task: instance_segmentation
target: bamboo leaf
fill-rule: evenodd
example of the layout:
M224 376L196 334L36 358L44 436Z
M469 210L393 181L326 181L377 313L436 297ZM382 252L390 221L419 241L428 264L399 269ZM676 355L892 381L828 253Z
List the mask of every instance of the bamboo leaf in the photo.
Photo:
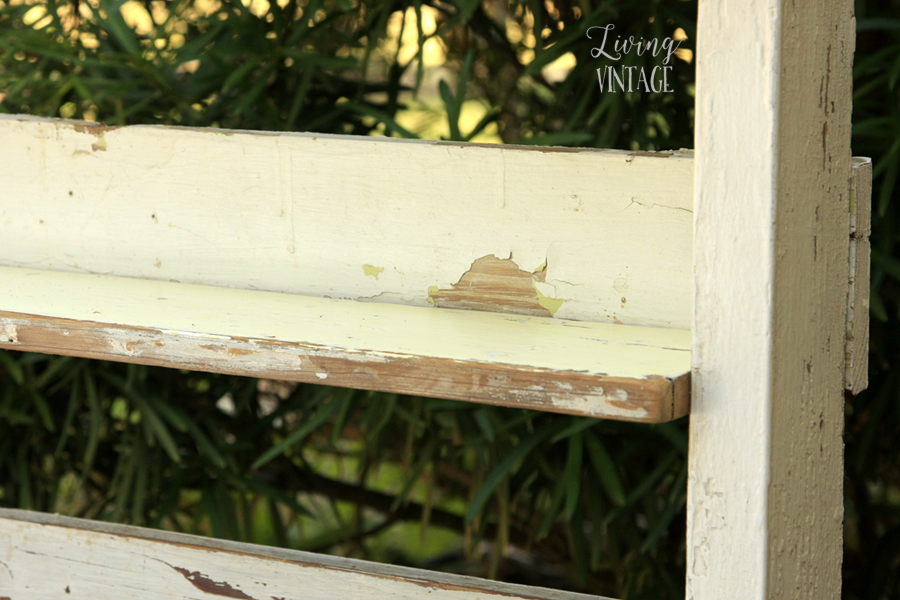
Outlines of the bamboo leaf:
M546 423L524 439L507 454L488 475L483 483L473 498L465 519L467 525L472 523L501 481L509 475L517 464L540 444L560 429L566 422L558 419Z
M302 426L260 456L252 465L251 469L256 470L267 463L290 447L299 443L320 426L324 424L326 420L334 414L341 408L342 404L341 398L334 394L329 400L321 405L311 419L301 425Z
M12 357L8 351L4 350L0 350L0 364L6 371L15 383L20 386L24 385L24 373L18 362Z
M616 505L623 506L626 502L624 487L619 476L614 462L598 437L591 432L587 432L585 439L589 457L596 473L610 499Z
M582 477L582 467L584 447L584 432L580 431L569 437L568 452L564 475L567 484L566 501L564 512L567 520L571 521L575 513L580 497Z

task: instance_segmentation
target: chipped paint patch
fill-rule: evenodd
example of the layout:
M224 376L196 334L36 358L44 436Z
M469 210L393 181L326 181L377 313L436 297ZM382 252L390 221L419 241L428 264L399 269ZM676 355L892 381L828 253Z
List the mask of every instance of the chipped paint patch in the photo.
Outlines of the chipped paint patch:
M91 146L91 150L95 152L100 151L106 151L108 147L107 142L104 137L105 133L117 129L117 126L108 126L86 122L74 124L74 129L76 132L89 134L94 136L98 139Z
M103 134L104 133L100 133L97 138L96 142L92 143L91 147L92 151L107 151L108 145Z
M197 589L208 594L244 600L254 600L251 596L225 582L217 582L200 572L177 567L171 567L175 570L180 573Z
M546 277L546 261L534 272L523 271L511 256L502 260L494 255L487 255L477 259L472 263L471 268L462 275L457 283L446 289L442 289L435 286L429 287L429 301L437 307L550 317L553 312L540 302L540 296L535 294L534 281L543 282Z
M628 392L623 389L612 390L608 392L602 387L597 387L591 395L580 396L566 395L562 396L550 395L550 400L553 406L560 409L570 411L576 411L582 414L601 415L615 418L619 417L631 420L639 420L647 417L648 413L646 409L630 403L628 399Z
M245 356L254 354L257 352L254 350L239 348L228 348L228 354L234 356Z
M132 341L126 341L110 338L108 341L114 353L120 355L133 356L138 342Z
M81 133L86 133L100 137L105 133L111 131L118 129L118 126L108 126L87 121L75 123L73 127L76 132Z
M328 376L327 373L321 372L317 372L316 375L316 377L322 380L327 379Z
M368 264L364 264L362 267L365 276L369 276L373 277L377 280L382 272L384 272L384 267L375 266Z
M9 321L4 321L2 327L0 330L0 342L5 343L18 343L17 328L15 324Z
M549 297L542 293L538 286L539 282L533 280L533 287L536 294L538 303L549 312L551 316L554 316L558 310L562 307L564 300Z

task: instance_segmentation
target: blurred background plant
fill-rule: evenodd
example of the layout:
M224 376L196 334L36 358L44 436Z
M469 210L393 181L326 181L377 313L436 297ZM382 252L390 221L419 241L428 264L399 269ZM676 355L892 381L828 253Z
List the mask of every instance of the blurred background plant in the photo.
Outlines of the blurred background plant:
M636 425L413 397L84 360L0 351L0 504L450 571L626 598L684 598L687 420L659 426ZM684 0L338 0L0 1L0 112L103 121L109 125L140 123L653 150L692 147L696 2ZM895 184L900 166L900 7L896 0L859 0L853 152L875 159L871 390L847 402L845 599L900 598L900 372L893 368L900 351L900 271ZM587 29L612 23L626 36L684 39L673 67L672 94L600 93ZM657 58L628 55L627 66L655 66Z

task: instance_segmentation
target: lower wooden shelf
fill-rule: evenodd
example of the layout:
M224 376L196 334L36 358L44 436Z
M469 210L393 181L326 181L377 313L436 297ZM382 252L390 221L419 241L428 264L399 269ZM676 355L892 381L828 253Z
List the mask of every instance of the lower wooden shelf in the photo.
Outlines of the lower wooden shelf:
M314 600L390 598L397 600L427 598L434 600L610 600L594 596L512 584L351 559L112 524L18 510L0 509L0 598L65 598L75 600L182 600L223 597L250 600Z
M0 267L0 344L2 348L324 384L487 403L631 421L664 422L688 413L691 331L437 308L428 308L88 274Z

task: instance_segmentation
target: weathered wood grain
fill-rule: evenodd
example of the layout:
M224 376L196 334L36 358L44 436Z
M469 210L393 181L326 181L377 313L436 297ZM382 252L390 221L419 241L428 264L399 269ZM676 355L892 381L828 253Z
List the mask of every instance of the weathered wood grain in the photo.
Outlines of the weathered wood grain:
M496 582L467 577L288 550L16 510L0 509L0 596L14 600L45 600L59 597L68 600L195 600L202 598L234 598L246 600L429 599L440 600L603 600L599 597Z
M852 162L853 172L851 177L850 202L850 285L848 295L847 324L847 344L845 374L845 388L853 394L857 394L868 387L870 263L871 249L869 238L871 230L872 161L867 158L854 158Z
M509 303L515 312L522 298L541 309L540 298L556 318L690 329L691 308L692 164L689 152L651 154L603 150L512 147L313 134L283 134L149 126L105 127L90 123L0 115L0 265L103 274L419 306L442 305L445 298L431 291L450 290L486 256L510 262L529 275L543 269L543 279L508 291L502 282L480 302L456 303L455 307L501 310Z
M550 317L562 305L561 301L544 298L537 287L537 283L546 283L546 270L542 264L535 273L524 271L511 259L500 259L492 255L479 258L472 264L472 268L448 289L433 288L429 290L429 299L437 307L466 309Z
M34 351L422 395L635 421L662 422L687 413L690 331L685 331L482 312L367 303L149 280L0 267L0 347Z

